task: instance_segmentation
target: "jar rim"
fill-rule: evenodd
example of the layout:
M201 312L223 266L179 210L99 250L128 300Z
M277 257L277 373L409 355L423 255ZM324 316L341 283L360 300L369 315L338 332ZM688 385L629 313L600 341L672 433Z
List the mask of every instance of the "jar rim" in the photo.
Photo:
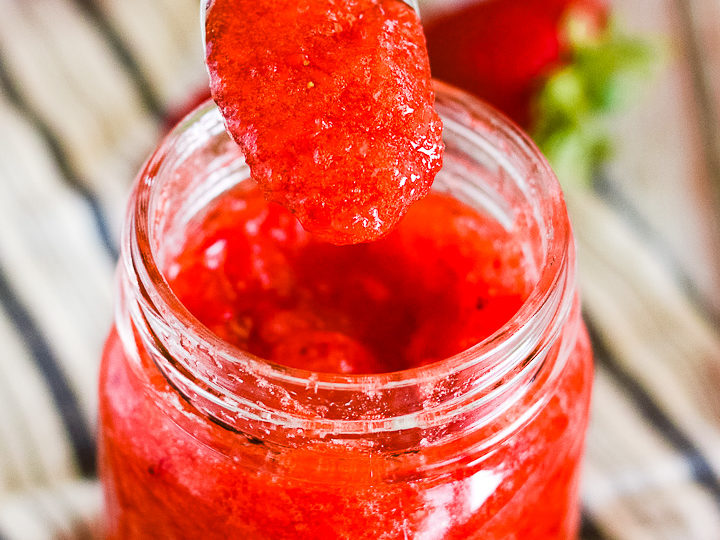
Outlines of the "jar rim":
M175 296L157 262L152 240L152 196L158 185L158 172L167 152L184 132L203 119L214 107L213 102L207 102L188 115L163 141L141 171L128 210L124 246L130 244L130 249L123 249L123 263L128 273L135 275L145 313L157 314L157 320L170 320L181 327L185 338L277 384L301 386L324 390L339 390L351 392L385 391L435 381L477 366L483 366L489 375L479 385L486 390L492 387L502 373L507 373L521 362L520 349L526 357L531 351L521 348L522 340L544 328L547 334L548 321L552 321L553 329L547 339L551 341L558 336L571 308L574 295L564 292L574 288L574 254L569 221L560 186L546 159L527 135L500 112L471 96L444 83L436 82L436 95L465 109L482 125L500 134L511 146L510 152L518 152L530 163L544 200L543 211L551 229L545 248L545 262L540 269L538 278L520 309L492 335L462 352L431 364L393 372L360 375L322 373L281 365L253 355L224 341L199 322ZM487 143L485 148L500 165L509 169L502 150ZM538 341L531 350L537 351L541 346ZM556 293L559 286L563 294Z

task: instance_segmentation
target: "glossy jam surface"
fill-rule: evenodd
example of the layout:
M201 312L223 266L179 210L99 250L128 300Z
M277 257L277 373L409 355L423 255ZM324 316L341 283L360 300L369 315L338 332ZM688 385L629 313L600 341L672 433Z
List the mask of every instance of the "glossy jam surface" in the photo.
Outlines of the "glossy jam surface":
M219 201L189 229L186 244L168 267L168 281L180 300L206 326L227 341L258 356L281 364L322 372L347 373L377 373L397 371L444 359L468 348L498 330L519 308L531 288L519 246L498 223L450 197L434 193L413 206L405 219L388 237L374 243L339 247L319 241L304 230L290 212L275 203L267 204L258 189L239 187Z
M576 306L551 354L567 356L560 378L543 391L539 411L520 429L490 450L478 451L472 442L487 440L520 412L536 407L539 395L529 390L515 407L479 428L453 423L440 446L399 433L386 433L383 445L405 448L391 453L354 444L271 442L234 432L203 416L171 387L141 346L139 366L133 368L115 331L110 335L104 355L100 387L100 466L105 488L108 539L226 539L401 539L570 540L577 530L577 490L591 380L590 349ZM500 328L524 299L532 283L517 243L497 222L444 195L431 195L413 207L397 229L380 243L336 248L312 239L281 206L266 203L255 189L234 188L188 227L187 241L165 270L173 288L191 311L214 332L234 344L283 364L326 371L368 373L416 366L455 353ZM439 460L455 464L442 474L431 471L429 464ZM533 382L539 386L547 374Z
M211 91L224 117L228 131L243 150L254 177L268 198L292 210L305 227L321 239L337 244L352 244L377 239L388 233L412 203L426 195L442 161L442 124L433 107L434 99L424 35L417 14L403 2L396 0L213 0L206 18L207 65L211 75Z

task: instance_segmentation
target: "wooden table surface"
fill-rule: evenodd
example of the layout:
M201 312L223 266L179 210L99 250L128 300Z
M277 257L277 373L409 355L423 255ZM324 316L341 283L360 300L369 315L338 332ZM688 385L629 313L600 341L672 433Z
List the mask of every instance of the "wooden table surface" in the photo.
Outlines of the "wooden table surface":
M0 0L0 327L3 357L0 363L0 539L79 538L91 536L99 515L99 490L93 475L97 361L112 314L112 277L125 198L129 184L158 137L164 114L204 82L196 0ZM568 187L567 198L578 240L582 294L597 358L596 382L583 486L584 538L716 540L720 537L720 154L720 0L627 0L616 3L616 12L626 30L661 38L667 51L664 69L649 83L639 104L611 122L617 153L591 189ZM465 0L425 0L423 10L428 17Z

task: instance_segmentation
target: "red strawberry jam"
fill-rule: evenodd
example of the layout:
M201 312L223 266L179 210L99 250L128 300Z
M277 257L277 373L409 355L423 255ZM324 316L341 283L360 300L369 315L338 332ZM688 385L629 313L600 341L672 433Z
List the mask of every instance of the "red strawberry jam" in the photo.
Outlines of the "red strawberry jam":
M455 355L485 338L502 326L519 308L530 288L520 249L497 222L447 196L433 194L413 206L404 220L385 238L374 243L339 247L320 241L304 230L290 212L275 203L267 203L258 190L241 187L222 198L189 232L186 245L169 268L168 281L179 298L201 322L225 340L256 355L285 365L321 372L348 373L382 373L410 368Z
M572 236L558 184L532 144L483 104L439 85L438 107L446 120L446 165L433 193L413 205L396 227L377 242L332 246L304 229L287 208L268 200L249 176L237 145L227 137L217 110L207 107L173 132L148 162L133 191L118 272L119 300L114 328L105 346L99 386L99 465L105 497L106 540L184 539L303 540L572 540L577 534L579 477L592 377L592 359L577 300Z
M139 372L132 368L117 334L113 332L106 347L101 378L101 469L106 493L108 540L179 539L401 539L572 540L577 528L577 491L591 376L590 351L576 307L561 337L567 361L561 378L527 425L488 454L473 450L472 441L488 440L516 414L512 408L478 431L461 422L447 424L451 442L437 449L412 432L388 433L382 445L404 449L396 453L316 440L296 442L302 432L291 431L280 445L229 428L182 401L142 347ZM214 333L237 346L287 366L336 373L378 373L422 365L458 353L493 333L515 313L532 287L523 255L513 239L494 219L478 213L449 196L433 194L413 206L394 232L376 243L336 247L313 238L281 205L267 203L256 188L239 187L220 198L208 212L189 226L186 243L166 270L171 286L187 307ZM452 457L458 460L448 474L423 472L429 461ZM530 389L517 404L517 415L533 409L542 391ZM339 468L327 473L312 472L325 460ZM543 388L549 376L546 372L528 383ZM328 414L344 414L345 400L340 400ZM408 405L418 400L417 389L404 398ZM312 385L303 391L313 397ZM386 407L405 406L390 401Z
M387 235L414 202L426 195L442 161L441 122L433 107L434 97L424 36L417 14L401 0L212 0L206 18L207 65L211 76L212 95L221 109L228 131L243 150L254 177L267 197L291 210L305 227L320 239L340 245L371 241Z

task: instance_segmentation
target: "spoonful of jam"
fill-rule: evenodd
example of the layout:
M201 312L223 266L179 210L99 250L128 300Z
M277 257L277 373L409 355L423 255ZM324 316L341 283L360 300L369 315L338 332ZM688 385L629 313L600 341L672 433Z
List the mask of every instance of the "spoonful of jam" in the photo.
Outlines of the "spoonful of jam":
M228 131L244 153L252 175L268 199L279 203L292 211L306 229L322 240L337 244L351 244L371 241L386 236L413 203L426 195L443 160L442 123L434 109L434 95L423 31L416 9L399 0L209 0L205 15L206 62L210 76L212 94L222 114Z

